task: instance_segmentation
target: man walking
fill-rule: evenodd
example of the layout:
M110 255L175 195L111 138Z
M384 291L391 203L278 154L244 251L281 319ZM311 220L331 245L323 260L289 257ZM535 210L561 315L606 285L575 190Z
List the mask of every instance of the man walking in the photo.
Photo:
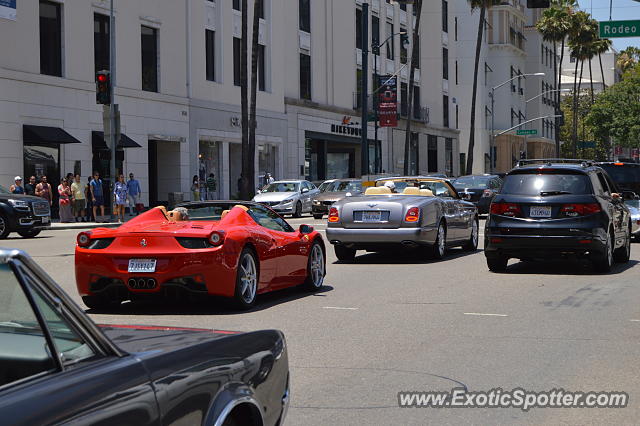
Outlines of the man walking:
M85 216L86 201L85 194L85 184L81 180L80 174L77 174L73 183L71 184L72 198L73 213L75 217L76 222L84 222L85 220L84 216Z
M127 183L128 200L130 205L130 216L134 216L133 215L134 208L136 211L136 215L140 214L137 209L137 205L139 204L139 199L141 194L141 190L139 181L134 178L134 173L129 173L129 179Z
M10 186L9 191L13 194L18 194L22 195L25 194L25 190L23 186L22 185L22 179L19 175L14 178L14 184Z
M217 182L214 173L210 173L208 178L206 180L206 187L207 191L206 198L208 200L213 200L216 198Z
M29 181L25 186L25 194L34 196L35 195L36 183L36 177L32 175L29 179Z
M36 186L35 195L42 198L46 199L49 203L51 208L53 202L52 189L50 184L48 183L46 174L41 177L41 182Z
M102 185L102 181L99 177L99 173L94 171L93 179L90 184L91 195L92 199L93 207L93 214L97 223L98 221L97 208L100 207L100 216L104 216L104 198Z

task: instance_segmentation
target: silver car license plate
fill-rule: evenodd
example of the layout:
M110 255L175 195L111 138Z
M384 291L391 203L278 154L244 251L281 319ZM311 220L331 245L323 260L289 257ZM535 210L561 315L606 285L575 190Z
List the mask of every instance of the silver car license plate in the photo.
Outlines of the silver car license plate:
M382 213L379 211L363 211L362 214L362 222L381 222L382 220Z
M156 259L129 259L128 272L131 273L151 273L155 272L156 266Z
M550 206L532 206L530 209L530 217L543 218L549 218L551 217L551 213L552 211Z

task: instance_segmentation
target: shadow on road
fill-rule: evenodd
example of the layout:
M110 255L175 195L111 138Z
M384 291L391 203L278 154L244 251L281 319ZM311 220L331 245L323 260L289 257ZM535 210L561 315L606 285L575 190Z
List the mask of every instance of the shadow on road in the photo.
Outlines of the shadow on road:
M612 268L611 272L607 273L602 273L596 272L591 263L584 260L564 261L551 262L525 261L521 261L509 266L504 274L541 275L613 275L620 274L632 268L640 262L633 260L623 264L615 263Z
M293 287L264 294L258 296L256 304L251 310L241 310L235 307L232 300L224 298L207 296L197 299L185 299L174 300L158 297L127 302L109 309L90 309L85 311L90 314L146 315L151 316L184 315L238 315L265 310L281 304L316 295L320 295L335 290L332 286L325 285L317 291L311 292L298 287Z
M368 253L356 256L355 261L336 261L332 264L377 264L381 265L388 264L427 264L441 262L466 257L480 252L483 250L467 251L460 249L451 249L447 251L444 259L440 260L429 258L425 253L418 250L408 250L402 250Z
M16 234L11 233L7 238L2 241L6 241L17 240L22 241L37 240L53 238L53 236L49 235L39 235L35 237L28 238L24 238Z

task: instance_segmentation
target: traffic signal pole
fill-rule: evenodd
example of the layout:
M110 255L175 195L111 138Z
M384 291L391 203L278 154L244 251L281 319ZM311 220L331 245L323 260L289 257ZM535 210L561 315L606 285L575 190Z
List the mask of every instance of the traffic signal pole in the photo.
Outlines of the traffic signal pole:
M116 82L116 69L115 64L116 60L115 53L115 36L114 29L115 25L114 18L114 0L110 0L110 10L109 33L110 40L109 53L110 89L109 120L110 126L109 137L109 145L111 150L110 173L111 182L109 195L102 198L111 203L111 220L115 221L114 201L112 202L116 179L116 153L117 145L116 134L120 133L116 128L114 96L114 89Z

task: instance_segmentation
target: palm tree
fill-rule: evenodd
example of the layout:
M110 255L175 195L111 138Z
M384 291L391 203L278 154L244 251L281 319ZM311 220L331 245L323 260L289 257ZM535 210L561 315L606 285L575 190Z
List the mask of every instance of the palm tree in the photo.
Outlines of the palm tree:
M605 75L604 72L601 54L608 52L613 42L609 39L599 39L594 42L594 48L598 56L601 73L602 78L603 92L607 86L606 85Z
M249 199L250 189L248 185L249 159L252 157L249 151L249 129L248 96L248 71L247 67L248 41L248 13L247 0L241 0L241 35L240 58L240 79L241 101L241 117L242 139L242 169L240 191L240 199Z
M421 18L422 0L417 0L414 5L416 9L415 25L413 33L412 52L411 58L408 95L408 114L405 133L404 169L404 174L407 175L410 173L409 168L409 154L411 143L411 130L412 114L414 110L413 106L414 98L415 71L419 59L420 61L418 48L419 44L419 33ZM417 169L420 166L416 164ZM417 101L420 102L419 98Z
M262 1L258 0L254 0L253 15L252 40L251 73L251 94L249 114L249 129L248 146L247 148L249 156L247 165L247 169L243 171L249 192L246 199L252 197L255 186L255 156L257 119L256 118L257 88L258 48L259 50L259 22L261 14Z
M472 12L477 9L480 9L480 15L478 25L474 69L474 79L472 95L470 123L470 131L468 148L467 153L466 173L473 173L473 162L474 156L475 134L476 106L480 56L482 47L482 43L485 25L485 18L487 10L493 6L500 4L501 0L468 0Z
M636 47L630 46L625 49L621 51L618 57L617 61L617 65L621 70L623 74L628 70L634 67L638 62L640 58L640 49Z

